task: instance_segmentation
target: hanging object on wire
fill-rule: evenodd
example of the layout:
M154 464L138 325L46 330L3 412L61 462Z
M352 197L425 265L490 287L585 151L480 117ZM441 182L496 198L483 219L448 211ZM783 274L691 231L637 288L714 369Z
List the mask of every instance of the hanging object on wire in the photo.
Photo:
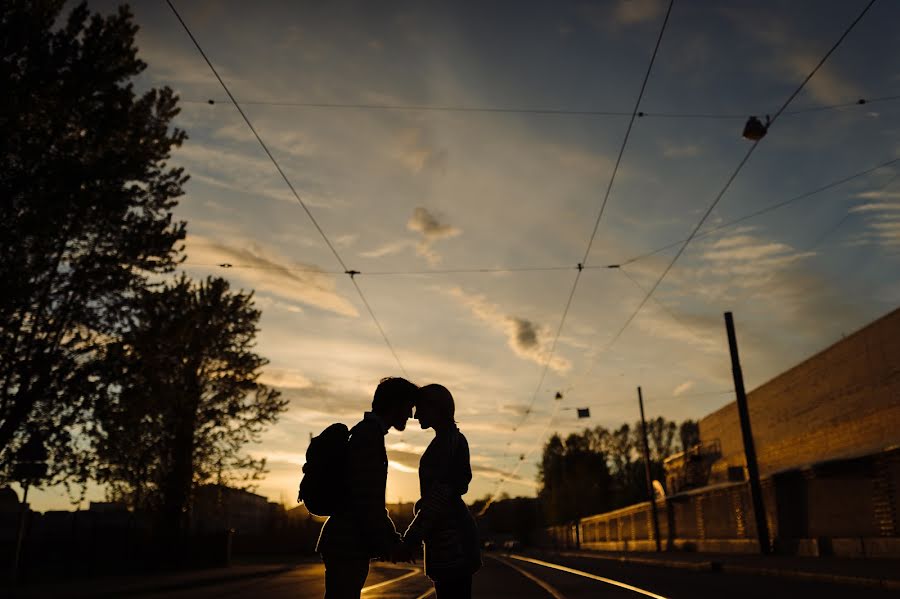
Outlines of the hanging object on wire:
M747 121L742 134L744 138L754 141L760 141L766 134L771 121L767 114L765 125L755 116L750 116Z
M577 408L577 415L578 419L586 418L590 418L590 408Z

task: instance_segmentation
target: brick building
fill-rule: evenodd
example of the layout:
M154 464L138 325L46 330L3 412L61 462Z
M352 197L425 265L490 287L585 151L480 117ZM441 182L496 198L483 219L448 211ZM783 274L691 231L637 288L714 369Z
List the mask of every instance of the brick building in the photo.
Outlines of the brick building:
M876 454L900 445L900 308L863 328L748 393L748 405L761 477L765 478L776 472L838 459L847 459ZM728 469L746 466L736 405L734 401L700 420L701 444L710 445L718 443L722 456L711 465L710 483L728 481Z
M748 393L748 406L759 465L769 541L776 551L803 555L900 556L900 310L895 310ZM668 549L711 551L759 551L745 468L742 437L735 403L731 403L700 420L700 444L665 461L668 497L657 501L661 539ZM547 528L545 542L556 546L611 550L651 550L655 545L649 501L580 520L577 524Z

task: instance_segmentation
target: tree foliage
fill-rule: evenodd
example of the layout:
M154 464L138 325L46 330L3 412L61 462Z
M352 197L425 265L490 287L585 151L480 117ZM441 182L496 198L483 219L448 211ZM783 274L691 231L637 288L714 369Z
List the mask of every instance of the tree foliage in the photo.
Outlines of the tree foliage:
M116 335L129 311L129 300L141 292L150 276L171 271L178 260L179 242L185 237L184 223L173 221L172 212L186 179L181 169L168 167L171 148L181 144L186 134L169 126L178 111L174 94L168 87L136 95L130 81L147 66L137 58L134 36L137 28L127 7L107 17L92 15L82 3L62 19L63 0L36 2L12 0L0 4L0 86L3 90L0 125L0 275L4 289L0 298L0 484L10 479L17 452L34 436L49 449L50 477L84 472L90 458L79 445L80 432L88 425L98 380L93 365L108 340Z
M217 277L198 284L183 276L158 290L145 291L137 303L131 326L123 332L121 339L109 347L107 360L108 384L106 401L98 406L95 434L99 481L109 484L112 496L135 507L160 512L172 528L182 528L194 486L208 482L231 483L255 479L264 472L265 460L257 460L242 452L246 444L256 440L267 425L275 422L287 405L278 392L258 382L260 370L268 361L253 351L260 312L253 307L252 294L230 291L227 281Z
M548 523L560 523L644 501L648 498L644 465L641 422L634 425L624 424L612 431L601 426L571 434L564 440L556 434L545 444L539 468L539 496ZM655 480L664 481L663 461L678 450L695 444L700 436L696 422L688 420L679 425L660 417L647 421L647 432L650 457L651 477Z

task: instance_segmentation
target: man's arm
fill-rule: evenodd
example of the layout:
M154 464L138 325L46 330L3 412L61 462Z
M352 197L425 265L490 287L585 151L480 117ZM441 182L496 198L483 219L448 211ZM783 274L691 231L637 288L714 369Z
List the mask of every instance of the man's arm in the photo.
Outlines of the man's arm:
M349 506L356 519L361 535L371 552L381 557L387 556L391 548L399 542L399 536L385 506L385 488L386 480L383 443L383 438L377 430L373 435L366 427L357 427L350 439L348 446L348 462L347 466L348 478Z

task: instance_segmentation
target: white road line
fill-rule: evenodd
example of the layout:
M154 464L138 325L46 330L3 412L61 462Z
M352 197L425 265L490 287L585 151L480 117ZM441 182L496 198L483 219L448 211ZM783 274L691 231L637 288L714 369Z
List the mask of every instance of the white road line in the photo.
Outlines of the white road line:
M519 573L541 587L555 599L566 599L560 592L550 585L527 571L504 559L491 556L494 559L517 571Z
M370 592L401 581L420 574L421 570L418 567L402 575L379 583L368 586L362 588L361 592L364 593Z
M509 557L519 560L577 575L629 590L656 599L668 599L668 598L634 586L621 582L557 564L517 555L510 554Z

